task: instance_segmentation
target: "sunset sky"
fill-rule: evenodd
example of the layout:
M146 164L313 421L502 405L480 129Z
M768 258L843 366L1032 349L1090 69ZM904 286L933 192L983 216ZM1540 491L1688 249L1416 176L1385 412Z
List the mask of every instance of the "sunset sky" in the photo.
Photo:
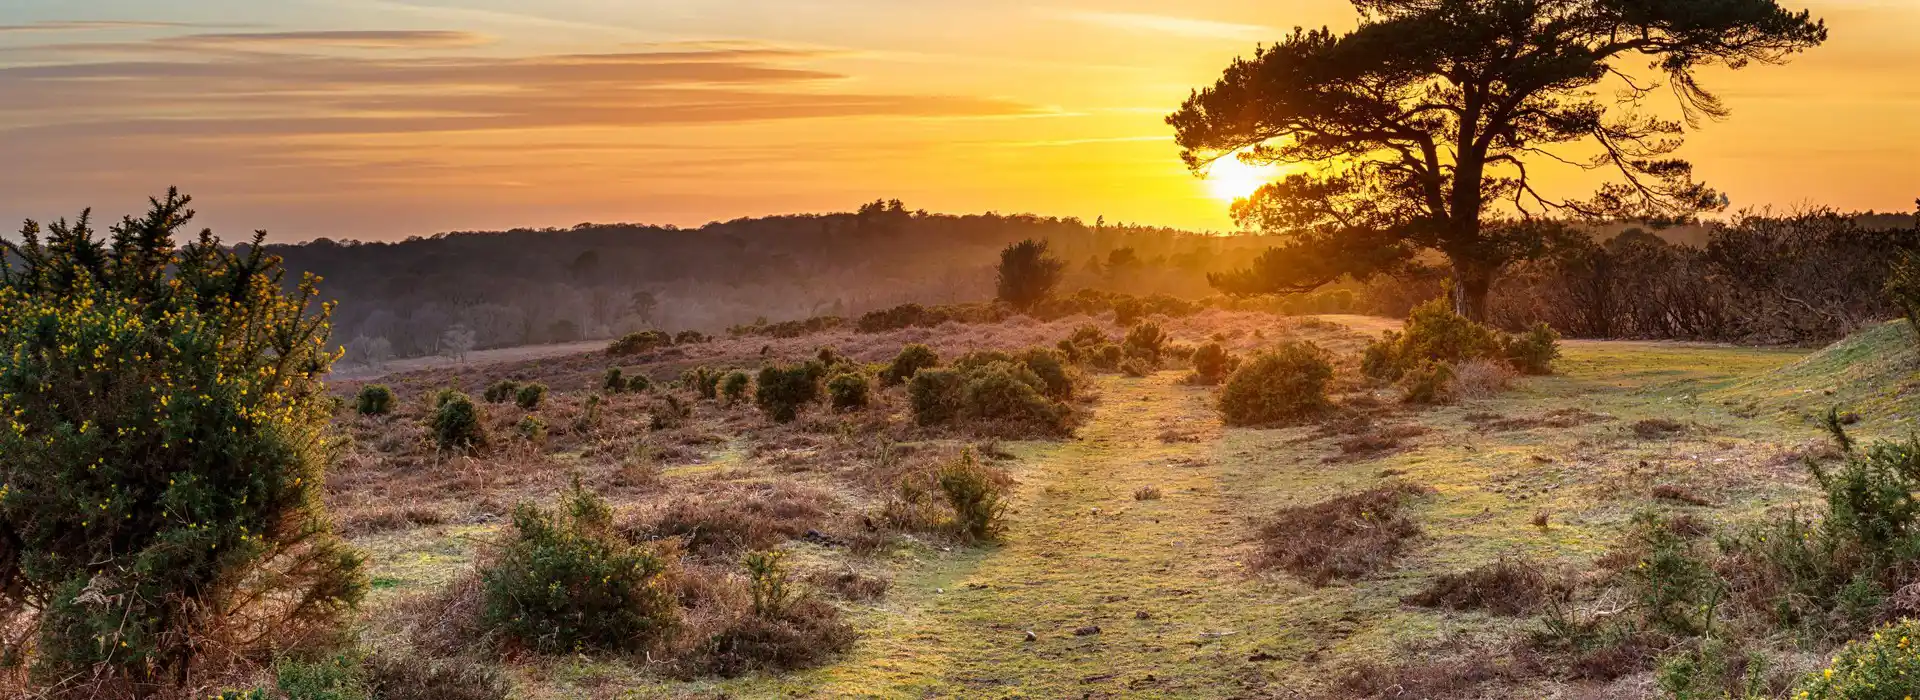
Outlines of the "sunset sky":
M1347 0L1190 0L1183 2L1056 0L182 0L3 0L0 17L0 218L53 218L90 206L117 218L171 183L196 196L204 221L231 236L266 227L279 242L319 237L385 239L443 231L621 221L691 225L749 215L844 210L880 197L947 212L1029 212L1211 229L1229 228L1224 198L1237 188L1208 185L1186 173L1163 119L1194 88L1212 82L1229 60L1297 25L1349 27L1355 19ZM1909 211L1920 187L1920 3L1907 0L1822 0L1804 3L1833 28L1831 42L1787 66L1707 75L1736 113L1692 136L1686 155L1739 206L1807 206Z

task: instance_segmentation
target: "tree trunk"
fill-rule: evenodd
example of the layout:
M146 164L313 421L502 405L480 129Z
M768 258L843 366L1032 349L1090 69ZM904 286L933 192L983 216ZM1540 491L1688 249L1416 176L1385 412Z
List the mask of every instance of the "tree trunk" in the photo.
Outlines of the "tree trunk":
M1486 323L1488 319L1488 296L1495 276L1493 272L1473 265L1463 265L1456 262L1454 266L1454 275L1452 295L1456 313L1470 320L1480 323Z

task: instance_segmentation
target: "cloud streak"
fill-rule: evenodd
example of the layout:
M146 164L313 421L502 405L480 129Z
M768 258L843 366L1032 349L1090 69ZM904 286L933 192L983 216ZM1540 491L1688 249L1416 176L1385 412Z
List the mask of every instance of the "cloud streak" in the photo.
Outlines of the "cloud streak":
M195 34L168 38L159 41L168 44L221 48L272 49L338 48L384 49L455 48L483 45L492 42L492 37L472 32L427 30L423 31L321 31Z
M1273 28L1260 25L1218 21L1156 14L1100 11L1067 11L1059 14L1064 18L1078 22L1136 33L1160 34L1193 39L1218 39L1257 40L1274 36L1279 32Z

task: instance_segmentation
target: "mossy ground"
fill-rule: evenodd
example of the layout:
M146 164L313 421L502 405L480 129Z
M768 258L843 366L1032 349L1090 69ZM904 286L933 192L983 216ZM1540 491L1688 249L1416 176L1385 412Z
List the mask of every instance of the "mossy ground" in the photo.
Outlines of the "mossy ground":
M1421 426L1427 431L1377 453L1342 454L1339 435L1311 426L1272 430L1222 429L1208 388L1186 385L1174 371L1142 378L1098 377L1099 402L1072 441L1004 444L1018 487L1002 543L970 548L916 542L856 563L815 544L791 544L800 560L892 575L892 591L877 603L845 603L862 637L850 654L827 667L777 676L669 682L620 660L552 659L521 667L522 686L530 697L1278 697L1323 692L1340 672L1362 662L1401 660L1443 648L1513 638L1534 621L1414 608L1399 601L1439 576L1514 555L1585 569L1614 542L1635 513L1649 509L1690 512L1713 523L1734 523L1811 497L1798 457L1821 444L1822 432L1807 417L1831 402L1869 414L1866 426L1886 433L1904 398L1867 387L1891 373L1909 376L1891 329L1875 329L1865 351L1842 345L1829 352L1656 343L1569 342L1555 376L1527 379L1497 398L1437 408L1384 407L1375 424ZM1255 529L1278 510L1372 487L1391 478L1434 488L1411 507L1424 532L1395 567L1357 582L1317 588L1284 574L1252 571ZM405 533L373 539L376 574L410 587L441 581L435 571L468 559L477 532L441 527L439 538ZM1502 697L1537 697L1570 691L1544 680L1502 690ZM1656 499L1656 486L1678 487L1709 502L1705 507ZM1636 425L1656 419L1679 427L1647 432ZM1157 487L1159 499L1135 500L1138 489Z

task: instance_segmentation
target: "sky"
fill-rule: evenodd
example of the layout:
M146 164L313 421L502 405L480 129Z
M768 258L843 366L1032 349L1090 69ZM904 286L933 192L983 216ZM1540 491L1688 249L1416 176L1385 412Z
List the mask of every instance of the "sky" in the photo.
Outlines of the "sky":
M1255 184L1257 174L1228 169L1209 182L1187 172L1163 120L1195 88L1210 84L1230 61L1298 26L1352 27L1356 17L1347 0L966 0L171 0L0 0L0 219L54 219L94 207L98 218L118 218L171 184L195 196L202 222L233 238L263 228L278 242L317 238L387 240L446 231L624 221L691 226L750 215L849 210L878 197L943 212L1022 212L1214 230L1230 229L1226 202ZM1684 155L1739 207L1911 211L1920 186L1920 1L1907 0L1799 0L1832 27L1830 43L1785 65L1706 74L1735 114L1690 136Z

